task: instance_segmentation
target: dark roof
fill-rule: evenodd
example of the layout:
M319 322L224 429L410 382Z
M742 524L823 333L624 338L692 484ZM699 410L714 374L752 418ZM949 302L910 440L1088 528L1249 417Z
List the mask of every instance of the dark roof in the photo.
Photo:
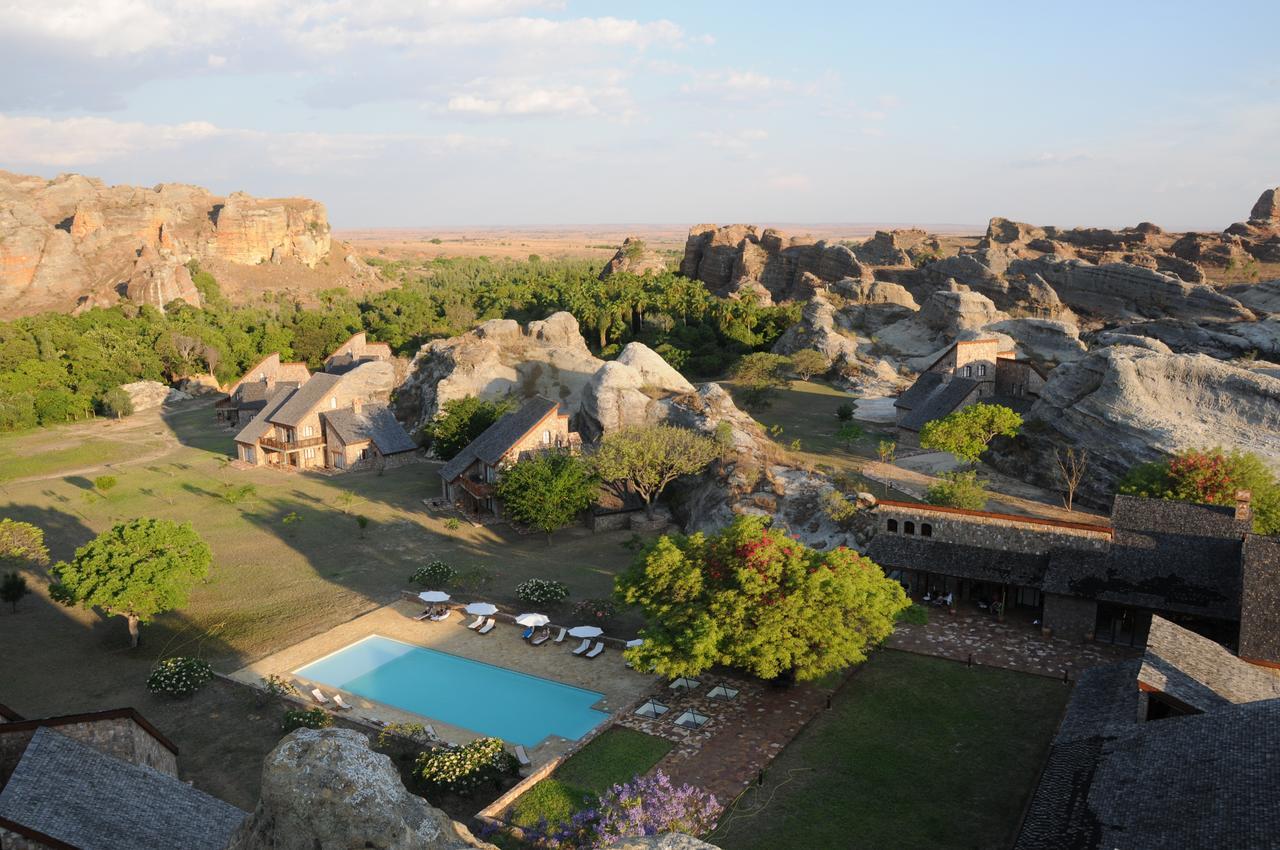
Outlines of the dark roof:
M1215 642L1179 626L1159 616L1153 615L1138 679L1147 688L1164 694L1176 704L1201 712L1211 711L1228 704L1253 702L1280 698L1280 673L1269 671L1239 659Z
M1080 678L1025 818L1014 850L1064 850L1184 848L1273 848L1280 829L1280 797L1274 789L1280 780L1280 700L1266 700L1245 705L1228 704L1211 713L1138 723L1135 661L1092 669Z
M1051 552L1042 587L1043 592L1072 596L1145 608L1194 614L1213 618L1230 620L1238 617L1239 573L1234 560L1209 564L1192 557L1181 558L1171 552L1166 560L1157 553L1131 551L1113 544L1108 552L1093 552L1071 549L1056 549Z
M1180 538L1195 537L1214 538L1238 544L1251 527L1250 520L1236 520L1233 507L1123 495L1116 495L1112 509L1112 524L1116 528L1118 540L1123 532L1134 536L1134 545L1145 545L1144 541L1155 535L1171 535Z
M452 481L462 474L477 460L490 464L496 463L525 435L550 414L558 410L559 403L541 396L536 396L523 404L521 408L500 418L440 469L439 474L447 481Z
M183 850L221 850L248 814L159 771L114 758L46 727L36 731L0 796L0 818L82 850L136 850L140 848Z
M1108 534L1113 531L1106 523L1106 517L1088 516L1097 521L1092 523L1077 522L1053 519L1037 516L965 509L919 502L906 502L897 500L881 499L875 504L892 509L900 509L985 518L1035 525L1076 529Z
M236 442L254 444L270 429L271 425L270 419L298 390L294 387L285 386L274 391L268 399L263 409L256 415L239 431L234 439Z
M980 385L981 381L960 377L951 377L935 372L926 372L921 374L914 384L895 402L895 406L908 410L898 423L900 427L918 431L928 422L945 416L953 411Z
M272 423L290 427L296 426L319 405L325 396L336 388L342 380L342 376L321 372L313 375L293 393L291 397L268 418Z
M882 531L877 533L868 546L866 555L884 569L907 569L927 571L955 577L1028 586L1039 586L1048 560L1046 555L1013 552L890 533Z
M13 722L24 720L23 716L7 706L3 704L0 704L0 718L2 718L6 721Z
M390 408L384 404L364 404L359 414L350 409L324 411L321 415L328 427L332 428L345 443L350 444L370 440L382 455L388 455L417 450L417 446L394 416Z
M1239 640L1240 655L1244 658L1280 664L1280 536L1263 536L1250 533L1246 535L1242 547L1241 622Z

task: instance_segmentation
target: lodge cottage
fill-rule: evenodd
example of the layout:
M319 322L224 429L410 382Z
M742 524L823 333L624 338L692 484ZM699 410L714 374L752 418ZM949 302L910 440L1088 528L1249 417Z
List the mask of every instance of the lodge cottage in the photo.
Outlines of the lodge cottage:
M279 352L274 352L246 371L245 375L228 388L226 397L215 402L215 414L218 420L233 426L249 421L266 406L268 398L278 389L290 388L295 389L309 379L311 373L304 362L282 362Z

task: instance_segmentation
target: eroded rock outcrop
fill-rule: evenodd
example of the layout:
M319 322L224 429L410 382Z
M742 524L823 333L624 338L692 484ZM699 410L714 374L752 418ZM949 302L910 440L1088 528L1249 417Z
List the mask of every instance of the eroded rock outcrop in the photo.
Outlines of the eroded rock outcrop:
M152 188L105 185L102 181L72 174L50 180L0 171L0 311L12 314L114 303L120 295L158 306L176 298L198 304L184 265L190 260L216 260L245 265L292 262L313 268L330 250L330 233L324 206L308 199L257 199L240 192L220 198L197 186L163 183Z
M616 253L602 269L598 277L603 280L616 273L626 273L641 276L666 271L667 266L666 261L662 254L649 248L643 240L635 237L627 237Z
M121 389L128 395L134 412L160 407L165 404L174 403L191 399L191 395L183 391L175 389L156 381L140 381L122 385Z

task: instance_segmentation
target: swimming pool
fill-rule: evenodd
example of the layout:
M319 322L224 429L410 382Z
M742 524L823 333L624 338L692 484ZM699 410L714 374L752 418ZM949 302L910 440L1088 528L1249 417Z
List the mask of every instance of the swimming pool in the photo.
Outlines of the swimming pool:
M374 634L293 672L298 677L337 688L425 717L527 746L534 746L551 734L575 741L606 719L608 714L590 707L602 698L601 694L466 658L408 644Z

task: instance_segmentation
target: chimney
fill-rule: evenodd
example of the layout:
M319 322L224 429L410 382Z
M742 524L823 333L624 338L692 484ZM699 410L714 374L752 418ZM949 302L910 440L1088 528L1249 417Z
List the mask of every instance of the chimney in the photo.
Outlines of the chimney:
M362 400L358 397L353 399L352 404L352 410L356 415L360 415L362 408Z
M1247 490L1237 490L1236 495L1235 520L1242 522L1252 522L1251 496L1251 491Z

